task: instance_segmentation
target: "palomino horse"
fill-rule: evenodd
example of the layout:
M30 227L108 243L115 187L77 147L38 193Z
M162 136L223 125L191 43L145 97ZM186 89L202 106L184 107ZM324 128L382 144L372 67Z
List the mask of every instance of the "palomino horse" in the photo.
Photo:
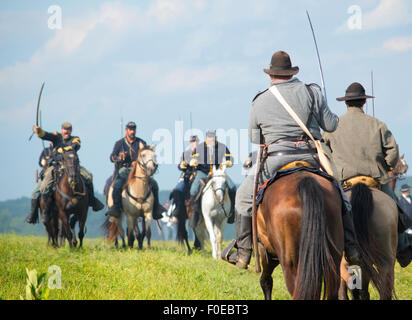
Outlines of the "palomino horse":
M199 240L201 250L204 250L204 242L207 236L206 229L209 236L212 248L212 255L214 259L221 257L223 234L230 212L231 204L228 193L228 188L226 180L226 166L224 165L218 169L213 168L213 173L203 189L201 203L201 208L203 219L196 225L195 232Z
M336 299L338 295L340 272L339 267L342 257L344 243L342 219L342 202L339 192L332 182L322 176L303 170L281 177L268 186L264 193L264 197L257 210L257 221L258 235L261 241L260 248L263 270L260 282L266 301L271 299L273 280L271 275L275 267L280 263L282 267L286 286L293 299L321 299L322 285L324 290L323 298Z
M105 223L106 232L109 241L117 238L119 234L124 244L124 230L122 224L123 215L126 215L128 246L132 248L136 234L139 249L143 249L143 240L146 235L149 249L150 247L152 215L154 201L154 197L151 188L151 177L156 171L158 166L156 162L155 146L141 148L138 153L137 160L132 165L128 180L124 187L122 194L122 215L120 218L108 217L109 223ZM109 193L107 198L109 208L112 204L112 187L110 187ZM137 222L140 217L142 220L142 231L141 233Z
M381 299L390 299L396 295L394 289L394 267L396 259L398 235L398 210L396 205L392 199L380 190L373 188L369 188L362 183L358 183L347 194L348 198L351 199L355 229L360 247L362 259L361 272L361 289L353 288L351 292L354 299L369 299L369 281L375 286ZM340 299L348 299L347 291L348 287L348 282L351 278L346 260L343 258L341 266L342 279L339 295ZM391 179L390 185L394 191L396 184L396 180L408 170L408 166L404 160L404 154L399 159L393 171L389 172Z
M52 233L51 237L53 245L57 247L57 239L60 228L60 245L62 245L64 236L68 240L70 247L76 247L77 241L74 226L75 222L79 220L79 232L78 234L80 243L78 247L82 247L84 235L85 225L87 219L88 205L89 202L87 188L80 174L80 166L77 154L73 149L64 153L63 158L63 166L56 171L57 180L56 185L56 189L53 194L55 201L51 210L51 218L46 229ZM41 200L41 207L44 211L44 202ZM69 219L74 214L70 222Z

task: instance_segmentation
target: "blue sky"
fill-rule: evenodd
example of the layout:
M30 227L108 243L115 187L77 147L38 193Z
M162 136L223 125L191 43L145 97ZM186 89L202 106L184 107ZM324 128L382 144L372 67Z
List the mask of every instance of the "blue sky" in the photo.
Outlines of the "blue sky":
M214 128L240 133L246 129L251 100L258 92L267 88L270 80L262 70L268 66L272 54L278 50L286 50L291 56L293 65L301 67L297 78L307 83L320 81L313 42L305 11L309 10L315 30L321 55L330 109L339 115L345 112L345 105L334 99L343 95L347 86L354 81L360 82L371 92L370 71L374 71L375 116L388 124L408 162L412 163L411 131L412 97L410 77L412 66L412 2L408 0L310 1L182 0L125 1L0 1L0 142L2 146L0 200L30 195L34 183L37 160L42 148L40 140L35 137L28 141L34 121L37 97L42 81L46 82L41 103L43 128L49 131L59 130L62 121L73 122L73 134L81 137L82 145L79 155L82 164L94 174L95 188L101 193L105 179L114 171L109 156L116 140L120 138L120 119L138 122L137 135L150 143L166 143L155 139L161 132L171 132L171 148L175 149L175 140L181 141L180 136L175 137L175 121L181 120L185 131L190 128L189 117L191 112L193 127L203 131ZM176 164L161 164L156 177L161 189L172 189L178 177ZM61 7L62 29L50 29L48 9L52 4ZM361 29L348 28L348 20L353 19L354 12L348 9L357 4L361 14ZM237 164L228 172L236 183L242 182L241 165ZM368 113L373 109L369 101ZM240 154L237 161L244 161Z

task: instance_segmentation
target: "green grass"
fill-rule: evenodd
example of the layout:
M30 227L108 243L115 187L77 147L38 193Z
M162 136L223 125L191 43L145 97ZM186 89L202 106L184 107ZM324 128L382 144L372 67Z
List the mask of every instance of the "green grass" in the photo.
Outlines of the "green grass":
M212 260L210 249L206 253L196 252L188 256L184 248L173 242L153 241L151 249L138 250L134 249L117 250L106 244L103 239L85 239L83 249L70 250L67 246L56 250L46 245L46 237L8 235L0 235L0 299L17 299L25 295L26 267L30 270L35 269L39 272L46 272L51 265L60 266L62 273L62 289L50 290L49 299L135 299L144 300L149 299L158 300L174 299L191 300L203 299L220 300L230 299L237 300L247 300L264 299L259 283L259 275L252 270L241 270L222 261ZM412 265L403 270L397 263L395 277L398 299L412 299ZM290 299L285 287L281 268L277 267L273 274L274 280L273 299ZM372 299L377 299L376 292L372 289Z

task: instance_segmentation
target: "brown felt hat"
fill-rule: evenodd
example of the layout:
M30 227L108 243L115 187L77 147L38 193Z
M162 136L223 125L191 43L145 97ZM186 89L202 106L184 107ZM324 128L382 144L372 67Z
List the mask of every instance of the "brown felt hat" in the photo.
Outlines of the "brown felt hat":
M364 88L360 83L354 82L346 89L345 96L343 97L336 98L337 101L346 101L362 99L374 98L374 96L367 95L365 94L365 90Z
M290 57L286 52L282 51L277 51L272 55L271 62L269 68L270 69L264 69L264 72L270 75L275 76L277 75L282 76L291 76L297 74L299 71L299 67L295 66L296 67L292 67Z

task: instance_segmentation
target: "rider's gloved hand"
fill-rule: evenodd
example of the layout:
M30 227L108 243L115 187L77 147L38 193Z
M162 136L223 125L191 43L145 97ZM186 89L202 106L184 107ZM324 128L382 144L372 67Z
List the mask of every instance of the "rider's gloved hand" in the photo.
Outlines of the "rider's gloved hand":
M221 164L220 167L223 168L221 167L226 166L228 168L232 167L233 163L231 162L233 161L227 160Z
M59 147L57 150L57 152L62 154L64 152L63 149L64 148Z
M190 163L188 164L192 167L197 167L198 165L198 160L196 159L191 159Z
M187 165L188 165L186 161L184 160L180 163L179 167L182 169L187 169Z
M40 137L44 136L45 133L44 130L42 130L39 126L35 125L33 127L33 131L38 135L36 136Z

